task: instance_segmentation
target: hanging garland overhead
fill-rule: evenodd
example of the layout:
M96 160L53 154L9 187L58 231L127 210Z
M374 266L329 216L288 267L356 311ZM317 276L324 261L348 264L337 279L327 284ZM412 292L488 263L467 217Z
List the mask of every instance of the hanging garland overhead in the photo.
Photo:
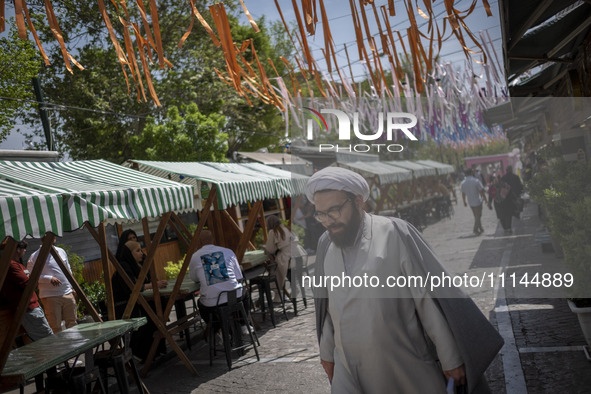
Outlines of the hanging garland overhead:
M481 93L480 87L475 81L474 63L480 64L483 70L479 77L485 80L487 94L491 95L494 87L502 83L498 57L495 53L491 62L490 53L494 51L490 38L482 34L478 37L469 30L465 19L475 11L477 3L481 2L488 16L492 15L488 0L473 0L468 8L461 10L456 7L456 0L437 0L444 5L443 16L436 14L433 7L435 0L388 0L387 5L377 6L373 0L348 0L357 51L349 52L347 45L342 46L346 56L346 68L340 68L324 0L290 0L298 28L290 30L278 0L274 2L288 36L295 50L293 65L283 57L288 75L279 75L271 59L259 59L252 39L239 43L234 42L224 4L219 2L209 6L213 27L209 25L194 2L190 0L191 22L178 45L182 45L190 34L196 18L209 35L213 43L224 52L225 70L215 70L220 79L230 86L250 103L253 96L274 105L287 115L290 111L293 115L297 99L302 97L302 81L312 95L312 83L323 98L360 97L353 75L352 60L362 62L369 77L371 89L369 96L395 98L423 95L431 104L422 109L422 102L417 100L417 109L434 115L434 97L442 97L451 102L462 94L476 95L476 104L464 106L463 111L480 111L491 103ZM110 1L111 13L103 0L97 0L102 18L122 69L129 93L131 89L128 75L131 74L138 101L150 98L156 105L160 105L151 77L150 65L157 59L159 68L173 67L164 55L158 20L156 0L148 0L147 8L143 0L130 1L140 16L138 21L131 20L126 0ZM437 64L436 59L444 42L453 38L460 44L467 59L464 74L458 75L449 67ZM14 0L16 23L20 38L26 39L29 29L46 64L50 64L30 17L25 0ZM44 0L48 23L61 51L67 70L73 72L71 64L84 69L67 50L50 0ZM449 134L450 127L437 129L436 123L421 122L422 135L431 134L448 142L471 139L468 135ZM324 46L320 60L313 57L308 38L317 34L317 21L321 21ZM401 10L405 11L409 26L403 30L393 30L390 18L400 14ZM255 32L260 31L244 1L240 0L245 14ZM429 81L446 75L448 88L435 88ZM117 16L121 29L114 29L109 15L116 11L118 16L120 6L125 17ZM4 0L0 0L0 32L4 31ZM262 64L268 62L275 72L275 76L268 76ZM412 72L408 76L403 66L404 60L412 62ZM445 123L442 110L442 116L432 118ZM319 61L324 61L326 68L319 67ZM459 113L454 121L463 119ZM250 60L244 56L248 49ZM338 76L340 81L336 82L332 76ZM464 119L462 125L467 126L469 122ZM115 30L123 31L121 37Z

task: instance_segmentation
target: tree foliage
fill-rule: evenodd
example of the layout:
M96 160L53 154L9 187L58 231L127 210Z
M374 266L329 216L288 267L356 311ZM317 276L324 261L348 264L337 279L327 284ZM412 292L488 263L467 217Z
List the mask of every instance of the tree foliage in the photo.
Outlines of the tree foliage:
M195 103L190 103L185 110L184 119L176 106L169 107L167 115L160 124L156 124L154 119L150 118L143 131L140 135L131 137L132 154L134 158L139 159L171 161L209 161L216 162L225 161L225 157L228 147L227 142L228 134L220 132L224 125L225 121L224 117L218 114L202 115Z
M589 293L591 273L591 265L589 259L591 255L591 245L589 241L591 237L591 161L566 162L562 157L555 160L536 173L527 185L528 191L533 200L541 206L544 213L545 221L553 237L560 245L564 251L565 261L574 276L574 285L570 290L575 298L586 297L589 305Z
M31 104L21 100L29 100L33 98L32 78L36 77L40 64L40 60L38 54L29 41L20 40L16 29L13 27L7 36L0 38L0 142L4 140L14 125L15 119L25 111L33 108Z
M200 121L211 121L219 126L219 132L227 134L227 144L224 149L229 155L236 150L252 150L280 143L283 130L280 112L274 107L254 99L252 108L216 75L214 68L225 70L225 61L221 49L214 46L206 31L196 22L190 35L181 48L176 47L190 23L189 3L170 0L158 1L159 20L165 57L174 65L172 69L158 70L156 65L151 66L154 86L163 107L157 107L151 102L136 102L136 90L130 75L130 89L129 93L114 50L100 19L100 14L94 2L82 4L73 0L64 0L58 12L59 21L66 21L69 34L65 34L68 47L76 59L86 67L85 71L66 72L57 47L51 50L52 65L41 70L41 82L47 101L64 106L50 113L53 130L58 149L68 152L72 159L90 159L101 158L119 163L140 154L135 144L144 141L142 158L163 159L154 154L170 152L170 148L148 147L146 142L165 143L165 139L154 139L154 131L173 130L179 125L167 128L166 122L179 116L187 122L187 116L197 116L190 112L194 107ZM262 19L257 22L262 31L256 35L249 25L242 26L232 13L238 12L235 2L226 3L234 41L239 42L251 38L269 77L276 76L266 59L271 57L281 74L284 70L279 56L290 57L286 35L273 24L268 24ZM197 0L196 5L213 27L205 2ZM192 148L206 146L201 139L183 141ZM188 129L182 133L184 138L201 138ZM244 54L248 62L253 58L248 49ZM38 121L33 115L28 122L34 126ZM224 117L225 121L220 123L214 115ZM208 151L201 156L213 157ZM49 35L47 28L42 31L43 35ZM114 23L115 30L120 28Z

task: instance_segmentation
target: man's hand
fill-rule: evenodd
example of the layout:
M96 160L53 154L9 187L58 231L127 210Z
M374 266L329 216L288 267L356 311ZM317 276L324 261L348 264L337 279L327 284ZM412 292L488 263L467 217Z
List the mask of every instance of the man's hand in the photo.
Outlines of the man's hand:
M445 371L443 371L446 378L449 380L450 377L454 379L454 384L455 386L462 385L466 384L466 380L465 367L463 363L462 365L457 368L451 370Z
M62 283L57 277L53 276L50 280L50 283L54 286L56 287L61 285Z
M327 374L330 382L332 383L333 376L334 372L334 367L335 363L333 362L326 361L321 359L321 363Z

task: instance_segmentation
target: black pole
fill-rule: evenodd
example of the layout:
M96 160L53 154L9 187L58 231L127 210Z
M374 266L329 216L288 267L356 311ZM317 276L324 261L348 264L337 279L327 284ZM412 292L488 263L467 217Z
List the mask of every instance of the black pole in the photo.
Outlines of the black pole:
M35 95L37 100L39 104L38 108L46 140L48 151L55 151L54 146L48 116L44 106L44 101L40 84L37 78L32 79Z

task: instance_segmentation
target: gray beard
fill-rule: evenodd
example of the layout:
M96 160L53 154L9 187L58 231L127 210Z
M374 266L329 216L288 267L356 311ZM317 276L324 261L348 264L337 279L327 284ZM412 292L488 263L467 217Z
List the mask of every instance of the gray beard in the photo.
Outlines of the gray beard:
M358 210L354 210L351 218L349 222L341 233L335 234L329 232L331 241L339 248L344 248L353 246L357 237L361 223L361 214Z

